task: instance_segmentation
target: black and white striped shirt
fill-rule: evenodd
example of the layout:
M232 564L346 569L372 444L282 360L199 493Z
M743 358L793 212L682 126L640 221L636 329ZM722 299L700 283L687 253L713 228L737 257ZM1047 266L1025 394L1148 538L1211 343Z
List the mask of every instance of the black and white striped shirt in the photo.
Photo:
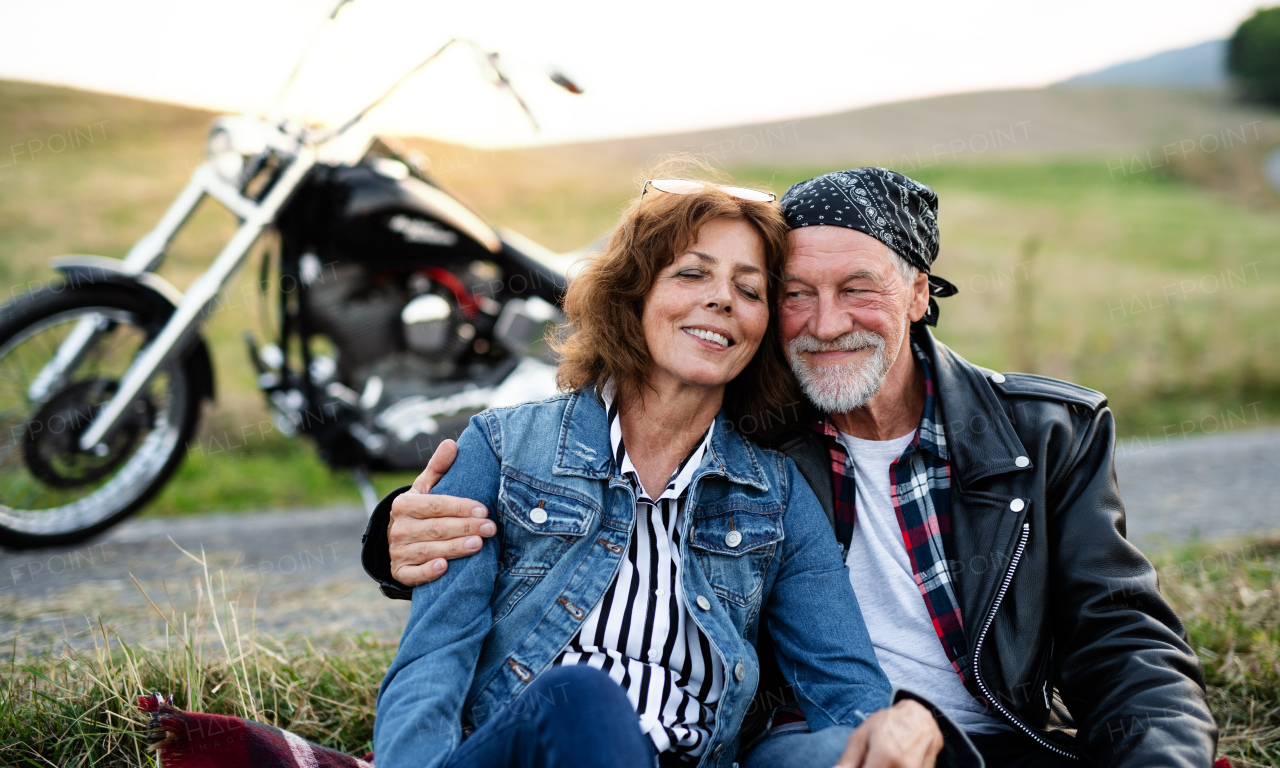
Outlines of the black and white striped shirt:
M692 620L681 582L680 531L688 487L711 438L711 429L674 471L658 499L648 498L623 443L617 407L608 386L601 391L609 416L611 443L616 467L629 479L637 496L635 529L626 558L600 603L584 620L578 633L556 662L560 664L587 664L602 670L624 688L639 717L641 729L651 738L657 751L695 759L702 754L711 735L717 706L724 688L723 663L702 631Z

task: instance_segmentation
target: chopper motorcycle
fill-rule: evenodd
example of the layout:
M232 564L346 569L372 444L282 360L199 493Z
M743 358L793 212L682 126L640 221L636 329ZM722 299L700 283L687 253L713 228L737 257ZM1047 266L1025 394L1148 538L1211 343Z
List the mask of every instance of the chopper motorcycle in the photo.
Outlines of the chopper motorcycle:
M369 508L376 501L369 470L419 470L441 439L456 436L475 412L554 394L554 369L542 341L547 329L563 320L557 306L566 287L566 258L511 232L492 227L440 185L420 161L388 139L372 138L350 157L330 150L339 138L410 77L455 44L475 46L495 85L507 90L533 119L493 55L466 40L452 39L341 127L326 131L281 119L232 116L217 119L210 132L207 157L153 230L136 243L123 260L77 254L52 260L62 281L18 297L0 311L0 546L15 548L68 544L101 532L138 510L172 477L195 434L203 401L214 398L214 363L201 333L201 319L217 307L220 293L265 234L275 245L264 253L260 286L277 294L277 340L261 345L245 332L257 379L280 432L314 438L324 462L351 471ZM235 214L239 227L206 269L183 293L156 274L167 247L206 196ZM574 94L582 91L560 73L551 79Z

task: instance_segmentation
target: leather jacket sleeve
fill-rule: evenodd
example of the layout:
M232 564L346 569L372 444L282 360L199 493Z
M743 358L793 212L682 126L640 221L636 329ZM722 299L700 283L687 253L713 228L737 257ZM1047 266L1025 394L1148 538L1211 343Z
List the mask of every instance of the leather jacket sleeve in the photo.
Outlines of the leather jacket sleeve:
M1062 463L1047 485L1054 549L1049 586L1052 596L1058 690L1078 726L1078 746L1100 766L1180 766L1204 768L1212 764L1217 732L1205 698L1203 674L1195 654L1187 644L1183 626L1159 591L1156 570L1137 548L1126 540L1124 513L1113 466L1115 428L1110 408L1074 409L1076 426Z
M412 596L412 590L395 579L391 572L388 532L392 504L397 497L412 487L404 486L391 492L380 501L371 515L362 539L361 561L365 572L378 583L380 592L387 598L409 600Z

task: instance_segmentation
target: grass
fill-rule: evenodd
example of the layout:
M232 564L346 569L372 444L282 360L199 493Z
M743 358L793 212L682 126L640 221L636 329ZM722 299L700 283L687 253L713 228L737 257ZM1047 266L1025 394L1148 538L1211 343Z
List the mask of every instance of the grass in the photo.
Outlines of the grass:
M196 616L164 614L168 630L163 637L131 645L102 626L96 650L14 658L0 669L0 764L11 766L154 766L145 744L147 718L135 709L136 695L155 691L172 694L180 708L249 718L288 729L325 746L358 755L370 751L376 691L395 649L365 636L345 639L335 647L317 647L308 641L288 643L258 634L237 603L226 598L225 584L205 568L202 604ZM1188 545L1153 555L1165 594L1180 614L1207 673L1210 704L1220 728L1220 752L1240 768L1258 768L1280 764L1280 579L1280 538Z
M1161 575L1162 590L1185 623L1190 641L1205 668L1210 706L1220 727L1219 749L1238 767L1255 768L1280 765L1280 537L1213 544L1193 544L1152 558Z
M244 614L238 601L229 599L225 574L212 575L205 566L201 605L195 616L160 611L165 620L166 634L149 642L131 644L100 624L93 651L13 658L0 671L0 766L155 766L155 755L147 750L148 716L137 711L137 696L158 691L173 695L176 705L187 710L238 716L287 729L323 746L361 755L371 750L374 707L379 684L396 650L367 636L350 637L337 644L317 648L308 639L292 646L253 631L253 616Z
M1158 172L1116 171L1119 156L974 156L972 161L901 170L935 187L940 195L943 250L935 270L961 287L960 295L943 301L939 338L975 362L998 370L1024 370L1072 380L1108 394L1122 438L1204 433L1276 423L1280 415L1280 248L1280 200L1260 181L1259 160L1279 139L1267 126L1256 142L1213 153L1200 153ZM0 300L50 278L47 259L62 252L120 256L155 223L200 160L210 115L195 110L35 85L0 82L0 137L6 146L94 128L96 139L58 153L42 151L0 169ZM226 291L228 311L215 312L205 325L220 392L180 474L147 508L145 515L349 503L358 498L345 475L320 463L310 442L289 440L256 426L270 421L240 337L246 328L264 337L269 316L250 289L257 265L252 263ZM569 152L479 152L415 141L433 158L438 176L494 222L512 227L555 249L571 250L597 239L611 226L643 170L598 148L579 157ZM175 243L161 273L181 288L199 273L231 230L228 215L208 205ZM783 191L792 183L838 166L886 161L883 153L824 165L728 168L745 183ZM410 475L375 477L380 489L397 486ZM216 441L237 446L210 452ZM250 427L253 439L236 438Z
M152 514L247 510L258 510L281 507L309 507L360 503L360 496L347 472L335 471L320 461L313 446L300 440L291 440L275 435L254 444L237 445L211 433L192 447L185 462L152 503ZM386 492L413 481L410 474L392 474L377 477L378 490Z

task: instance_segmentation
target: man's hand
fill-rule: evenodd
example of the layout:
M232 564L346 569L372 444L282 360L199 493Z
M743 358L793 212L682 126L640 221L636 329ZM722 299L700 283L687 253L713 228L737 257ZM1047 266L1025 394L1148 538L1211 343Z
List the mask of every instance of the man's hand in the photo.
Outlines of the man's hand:
M942 735L930 711L916 700L903 700L890 708L877 711L864 721L851 736L847 747L835 768L932 768L944 744Z
M484 506L470 499L428 494L450 468L457 457L457 444L451 440L444 440L437 448L424 470L415 480L411 489L397 497L392 504L388 528L391 574L399 582L409 587L415 587L438 579L447 570L447 560L469 556L480 550L483 538L496 534L496 524L486 519L488 513Z

